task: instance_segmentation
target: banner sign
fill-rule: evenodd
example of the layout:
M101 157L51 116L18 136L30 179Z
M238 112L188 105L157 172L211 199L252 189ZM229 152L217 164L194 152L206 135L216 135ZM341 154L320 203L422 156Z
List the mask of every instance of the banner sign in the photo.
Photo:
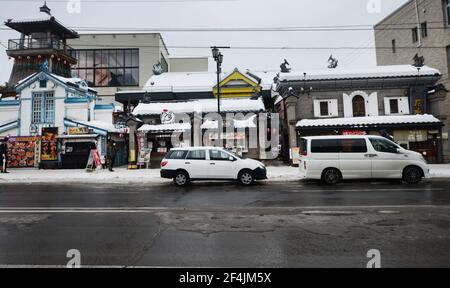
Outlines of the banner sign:
M91 171L95 170L93 169L101 169L102 167L102 163L100 155L98 150L96 149L92 149L90 152L88 160L86 167L86 170ZM95 168L94 167L95 165Z
M48 128L42 128L42 132L41 153L41 161L56 161L58 160L57 149L57 144L58 128L56 127L50 127Z
M8 163L7 162L8 167L17 168L22 167L26 168L27 167L35 167L36 162L35 161L35 148L40 137L12 137L8 139L7 147Z
M140 152L139 153L139 158L138 163L143 164L151 163L150 162L151 158L151 153L152 149L148 148L141 148Z
M343 130L342 133L342 135L366 135L366 132L363 130Z

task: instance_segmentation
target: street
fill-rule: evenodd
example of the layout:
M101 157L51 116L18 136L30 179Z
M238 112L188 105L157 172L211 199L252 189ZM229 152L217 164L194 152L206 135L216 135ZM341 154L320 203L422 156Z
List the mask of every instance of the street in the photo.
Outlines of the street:
M63 267L70 259L66 257L67 251L74 248L81 252L81 266L104 267L327 267L365 267L369 259L366 254L371 248L381 251L381 267L450 267L450 179L431 179L417 185L407 185L397 181L358 181L341 183L336 186L325 186L315 181L261 182L249 188L226 182L196 182L186 188L176 188L171 182L146 184L82 184L76 183L52 184L0 184L0 265L4 267Z

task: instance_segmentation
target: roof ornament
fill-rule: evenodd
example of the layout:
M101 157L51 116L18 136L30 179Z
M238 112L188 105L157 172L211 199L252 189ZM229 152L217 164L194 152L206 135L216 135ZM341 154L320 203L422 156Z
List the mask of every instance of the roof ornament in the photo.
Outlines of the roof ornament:
M161 62L156 63L158 64L153 65L153 66L152 70L154 75L160 75L164 72L162 68Z
M337 59L332 56L334 55L330 55L329 59L328 60L328 64L329 62L328 68L333 69L337 67L338 65L338 61Z
M286 59L284 59L284 61L280 66L282 74L283 73L290 73L291 70L290 65Z
M273 79L274 83L277 83L278 82L280 77L280 73L277 73L275 77Z
M44 1L44 5L41 7L40 8L40 12L48 14L49 16L53 16L51 14L51 9L47 6L46 1Z
M413 59L414 61L413 67L414 66L418 68L423 67L425 62L425 60L424 56L419 56L418 53L416 53Z

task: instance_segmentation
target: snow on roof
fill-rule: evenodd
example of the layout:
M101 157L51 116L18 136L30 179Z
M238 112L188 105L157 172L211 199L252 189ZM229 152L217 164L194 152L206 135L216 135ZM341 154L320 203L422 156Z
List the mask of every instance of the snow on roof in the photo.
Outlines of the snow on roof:
M421 115L409 115L387 116L379 116L357 117L338 118L318 119L304 119L297 122L296 126L299 127L342 126L361 126L381 124L403 124L426 123L440 123L440 121L432 115L426 114Z
M253 115L247 119L233 119L233 127L237 129L253 128L257 128L255 121L257 115ZM209 119L205 120L201 127L201 129L218 129L218 121L216 120L212 120Z
M191 124L189 123L172 123L168 124L160 124L154 125L146 124L142 126L137 130L140 132L159 132L163 131L178 132L183 132L191 129Z
M148 80L143 89L148 92L210 92L215 85L217 85L217 74L214 72L169 72L158 75L154 75ZM266 90L271 89L271 88L276 72L261 72L247 71L262 79L261 86ZM256 82L256 79L247 74L245 69L241 71L241 73L247 77L248 77ZM221 79L224 79L233 72L221 73Z
M27 18L18 20L12 19L10 20L12 21L8 21L5 23L21 23L36 22L40 22L47 21L51 20L52 16L48 15L41 18Z
M80 78L66 78L55 74L51 74L52 76L65 83L69 83L77 86L81 89L86 90L90 90L94 92L98 92L97 91L89 87L88 86L85 80L84 80Z
M204 113L217 112L217 99L198 99L200 100L195 100L183 102L163 102L141 103L134 109L133 114L136 115L160 115L165 109L173 113L185 113L202 112ZM220 104L221 112L258 112L266 110L265 109L264 103L260 98L256 100L245 98L234 98L232 99L224 99L220 100Z
M439 70L425 66L421 67L420 72L414 65L388 65L386 66L378 66L366 68L342 69L338 68L332 69L315 70L305 71L292 71L289 73L280 73L279 81L291 81L314 80L340 79L363 78L378 78L401 77L424 76L442 75Z
M97 91L87 86L87 82L80 78L66 78L56 74L52 73L42 72L36 72L21 80L15 85L18 86L32 78L41 73L44 73L58 80L63 83L67 84L71 84L76 86L80 89L85 90L89 90L95 93L97 93Z

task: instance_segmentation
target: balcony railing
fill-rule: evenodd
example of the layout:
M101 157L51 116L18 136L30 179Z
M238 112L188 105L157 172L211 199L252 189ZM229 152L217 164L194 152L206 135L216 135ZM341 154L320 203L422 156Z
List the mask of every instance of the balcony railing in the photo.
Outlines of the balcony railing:
M65 45L61 40L54 38L27 38L25 39L12 39L8 41L8 50L19 50L42 49L46 49L63 50L68 52L74 49L68 45Z

